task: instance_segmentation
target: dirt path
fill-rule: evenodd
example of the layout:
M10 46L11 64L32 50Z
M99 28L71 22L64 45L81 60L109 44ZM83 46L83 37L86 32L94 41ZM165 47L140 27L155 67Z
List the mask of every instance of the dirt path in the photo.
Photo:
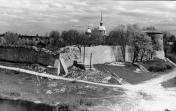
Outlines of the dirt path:
M167 74L163 75L160 76L149 80L143 82L139 84L138 84L131 86L139 89L148 88L146 87L151 88L155 86L161 86L162 83L167 81L176 77L176 69L173 70L173 71Z

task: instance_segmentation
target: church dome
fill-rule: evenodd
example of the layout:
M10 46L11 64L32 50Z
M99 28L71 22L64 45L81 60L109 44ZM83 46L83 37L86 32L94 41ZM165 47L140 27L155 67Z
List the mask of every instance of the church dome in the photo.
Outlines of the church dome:
M86 34L91 34L92 32L90 28L88 26L88 30L87 28Z
M99 26L98 29L100 31L106 31L106 30L105 26Z
M91 33L92 32L90 28L88 28L87 31L87 33Z

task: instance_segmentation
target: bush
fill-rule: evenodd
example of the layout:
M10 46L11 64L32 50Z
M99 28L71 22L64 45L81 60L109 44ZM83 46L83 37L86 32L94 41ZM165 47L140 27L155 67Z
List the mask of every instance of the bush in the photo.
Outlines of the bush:
M152 72L164 72L164 71L172 69L173 67L170 63L164 62L162 63L158 62L160 63L153 64L150 66L149 66L148 70Z
M153 59L155 60L145 61L141 64L149 70L149 71L154 72L164 72L164 71L172 69L174 66L170 63L164 60L160 59Z
M166 53L166 57L168 58L175 63L176 63L176 54L172 53Z

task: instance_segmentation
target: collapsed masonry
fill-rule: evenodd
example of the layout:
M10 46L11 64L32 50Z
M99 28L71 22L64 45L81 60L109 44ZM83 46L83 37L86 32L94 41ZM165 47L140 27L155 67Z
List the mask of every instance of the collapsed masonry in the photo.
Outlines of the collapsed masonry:
M64 60L60 57L60 53L55 53L50 51L43 48L39 48L31 46L6 46L2 45L4 46L0 46L0 61L4 61L11 62L20 63L37 64L44 66L46 66L48 72L51 72L52 74L59 75L64 73L68 73L67 66L65 64Z

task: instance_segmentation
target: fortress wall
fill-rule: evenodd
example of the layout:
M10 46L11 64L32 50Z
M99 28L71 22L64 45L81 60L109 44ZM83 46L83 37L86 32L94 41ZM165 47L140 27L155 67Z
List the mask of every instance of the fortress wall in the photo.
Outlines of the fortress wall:
M7 46L0 46L0 60L2 60L12 62L30 63L33 64L39 64L47 66L50 65L50 66L54 66L55 61L57 57L57 56L46 52L42 50L35 48L37 49L30 47L23 47Z
M100 46L85 47L85 65L89 65L90 63L90 56L92 52L92 64L102 64L108 62L119 61L123 61L122 55L121 48L120 46L106 46L98 45ZM130 51L131 48L128 46L127 45L126 52L126 61L131 61L132 59ZM84 47L81 47L81 61L83 61L84 51Z

